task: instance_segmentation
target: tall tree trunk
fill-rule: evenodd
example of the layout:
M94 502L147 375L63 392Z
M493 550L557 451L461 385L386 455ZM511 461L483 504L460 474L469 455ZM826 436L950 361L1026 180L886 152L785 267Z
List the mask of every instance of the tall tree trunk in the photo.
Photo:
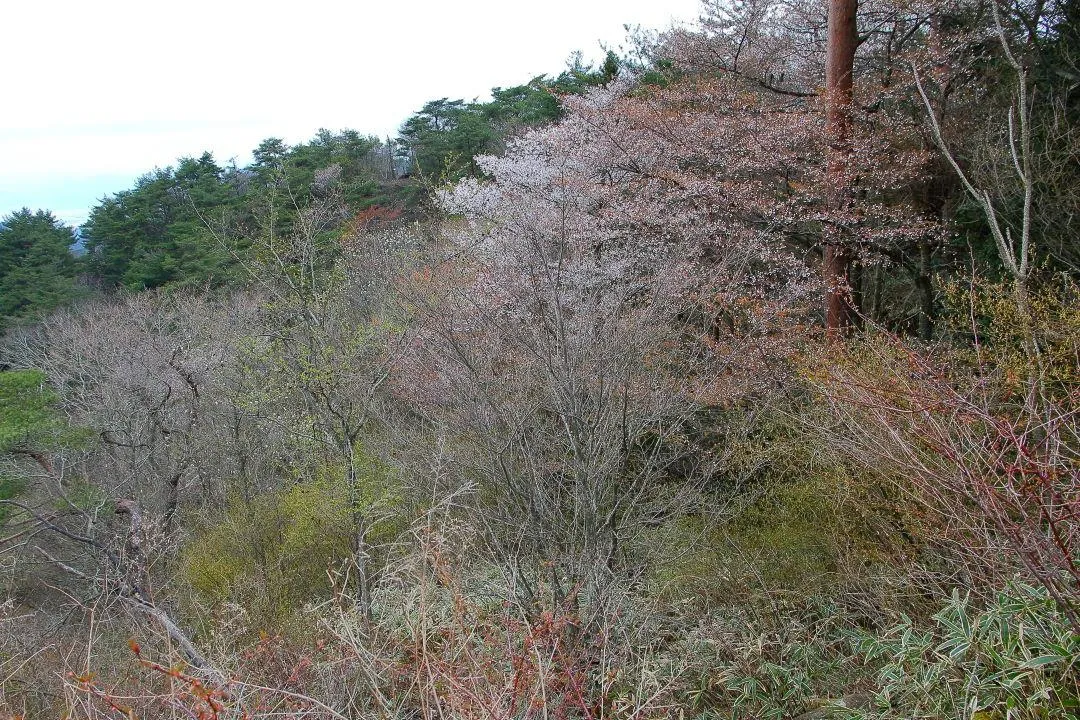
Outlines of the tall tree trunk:
M924 239L919 242L919 260L918 273L916 277L916 287L919 305L918 328L919 339L925 342L929 342L933 340L935 315L934 306L934 297L932 277L932 249L930 241Z
M826 290L825 307L827 331L830 337L839 337L849 332L852 327L855 314L851 296L849 275L853 262L852 250L844 235L841 219L852 201L848 170L851 148L851 112L854 58L858 42L856 20L858 0L829 0L826 81L826 116L831 152L829 167L831 186L830 209L836 213L836 220L826 226L824 241L823 270Z
M370 554L366 538L367 522L363 509L358 476L356 469L356 452L354 435L349 433L348 429L343 429L344 443L343 442L344 458L347 465L345 478L347 486L353 530L353 562L357 573L358 595L357 599L364 622L370 624L372 617L371 582L369 564Z

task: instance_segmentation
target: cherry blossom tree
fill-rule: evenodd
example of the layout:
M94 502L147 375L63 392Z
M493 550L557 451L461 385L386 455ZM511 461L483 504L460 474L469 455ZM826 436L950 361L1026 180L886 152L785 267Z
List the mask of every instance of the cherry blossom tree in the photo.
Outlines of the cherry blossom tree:
M778 125L777 130L803 148L794 154L791 194L799 199L787 237L820 258L824 283L825 325L840 334L866 309L881 312L875 295L864 305L861 297L870 277L863 268L896 267L908 274L916 296L919 331L924 338L931 336L934 308L931 260L942 240L942 209L929 138L921 138L906 59L923 44L935 10L931 3L866 2L834 8L831 39L829 7L822 3L759 1L734 3L705 3L699 28L668 33L652 52L654 62L671 62L677 71L698 78L722 78L738 89L740 101L753 96L762 106L805 117L807 130L800 135ZM754 147L742 147L742 156L768 167L769 157Z
M781 366L792 345L784 331L803 323L813 284L803 263L787 249L765 202L786 215L782 172L796 151L776 124L792 127L802 136L806 116L789 116L754 106L726 116L727 84L709 81L667 90L643 88L627 81L566 101L567 117L557 126L531 133L512 145L505 157L480 157L477 162L490 181L466 180L440 194L442 205L452 214L440 256L414 292L423 302L414 350L399 367L398 388L447 439L463 489L474 497L483 531L523 602L574 599L600 614L612 583L635 571L632 546L642 525L694 506L698 487L717 472L721 459L696 445L693 428L710 406L731 405L773 385L771 366ZM764 168L741 156L742 145L753 137L777 150Z

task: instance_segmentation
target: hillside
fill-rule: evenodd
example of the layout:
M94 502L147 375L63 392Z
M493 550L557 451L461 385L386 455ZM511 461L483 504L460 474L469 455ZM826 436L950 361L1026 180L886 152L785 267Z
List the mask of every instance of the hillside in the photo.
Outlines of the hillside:
M1080 707L1080 318L1077 225L1079 26L1076 3L834 3L704 3L700 26L643 39L633 55L492 91L491 102L432 99L390 141L343 129L292 147L270 137L246 167L220 166L209 152L154 171L96 205L79 233L86 253L71 253L77 235L47 211L13 213L0 224L0 559L0 713L25 718L769 718L1073 718Z

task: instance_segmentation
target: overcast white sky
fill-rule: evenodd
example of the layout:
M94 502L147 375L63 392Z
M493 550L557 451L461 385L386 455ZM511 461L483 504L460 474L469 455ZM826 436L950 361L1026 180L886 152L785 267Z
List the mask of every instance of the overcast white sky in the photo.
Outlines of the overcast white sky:
M0 114L0 217L22 207L49 209L69 224L79 224L99 198L130 187L139 175L209 149L221 164L232 158L245 165L260 140L274 135L294 144L311 138L320 127L391 136L407 117L431 98L485 98L491 87L521 84L536 75L560 73L572 50L582 50L587 60L601 57L600 42L616 48L625 38L624 24L659 29L697 17L698 0L545 0L539 3L486 0L407 0L402 2L230 0L3 0L0 12L3 110Z

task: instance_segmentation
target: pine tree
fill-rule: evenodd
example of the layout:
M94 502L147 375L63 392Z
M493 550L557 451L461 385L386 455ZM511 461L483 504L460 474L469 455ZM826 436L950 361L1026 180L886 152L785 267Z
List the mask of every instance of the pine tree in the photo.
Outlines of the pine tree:
M77 295L75 280L79 264L70 250L76 241L74 230L60 222L48 211L42 210L34 212L24 208L4 218L0 225L0 331L16 322L50 311Z

